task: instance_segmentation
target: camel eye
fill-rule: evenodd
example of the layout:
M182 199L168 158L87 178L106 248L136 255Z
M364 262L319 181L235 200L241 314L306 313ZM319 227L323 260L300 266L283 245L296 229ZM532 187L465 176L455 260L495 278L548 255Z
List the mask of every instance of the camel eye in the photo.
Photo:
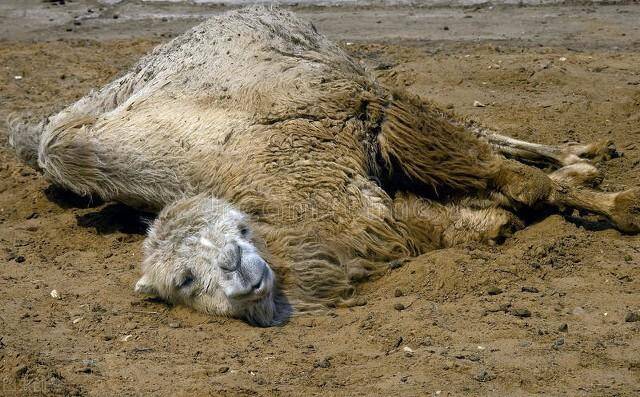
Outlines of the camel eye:
M182 289L187 288L193 284L195 280L195 278L191 272L187 272L182 280L177 286L178 289Z
M249 230L247 226L243 225L242 224L239 228L239 231L242 237L247 237L249 234Z

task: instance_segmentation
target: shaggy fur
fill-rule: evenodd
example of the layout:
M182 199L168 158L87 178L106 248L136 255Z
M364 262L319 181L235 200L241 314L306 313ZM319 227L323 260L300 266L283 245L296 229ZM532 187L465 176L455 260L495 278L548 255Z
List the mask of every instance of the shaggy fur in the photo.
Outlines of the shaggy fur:
M318 33L313 26L286 11L252 7L215 17L154 50L125 75L75 103L37 127L14 127L11 141L22 158L33 164L37 153L38 166L49 180L76 192L161 211L145 245L144 274L136 288L213 313L241 317L259 325L277 324L290 314L291 306L300 311L353 303L355 282L383 272L391 261L467 241L492 241L523 225L510 210L544 204L579 206L610 217L622 230L633 231L640 229L640 215L632 215L639 195L633 190L620 197L587 195L574 185L587 179L577 167L550 178L537 169L504 159L497 153L525 144L529 154L539 149L517 140L482 138L426 101L380 85L339 48ZM252 231L251 239L238 232L239 221ZM252 299L237 300L239 294ZM269 277L273 268L275 283Z

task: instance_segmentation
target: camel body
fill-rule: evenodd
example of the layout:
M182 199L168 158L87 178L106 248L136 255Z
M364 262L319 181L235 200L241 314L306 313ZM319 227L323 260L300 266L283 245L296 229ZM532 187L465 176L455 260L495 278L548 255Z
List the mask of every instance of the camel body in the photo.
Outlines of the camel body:
M516 211L541 205L578 207L608 216L621 230L638 230L637 190L608 195L581 187L596 178L598 172L582 158L603 146L577 146L554 152L545 147L507 138L463 123L423 99L380 85L343 51L290 12L253 7L215 17L154 50L126 74L36 126L14 126L11 141L22 159L38 167L50 181L82 195L94 195L161 212L146 240L143 275L136 289L213 313L241 317L263 326L278 323L295 309L299 311L354 302L354 282L384 272L388 262L467 241L495 241L522 226ZM501 153L530 160L535 158L567 165L548 177L538 169L506 159Z

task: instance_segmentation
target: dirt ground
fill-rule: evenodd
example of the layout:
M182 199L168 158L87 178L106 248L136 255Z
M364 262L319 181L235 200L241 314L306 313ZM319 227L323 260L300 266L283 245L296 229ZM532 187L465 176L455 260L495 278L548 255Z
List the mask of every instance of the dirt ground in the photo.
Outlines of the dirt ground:
M436 251L410 261L378 280L360 285L364 306L332 310L326 315L296 317L284 327L261 329L236 320L211 317L135 295L146 216L116 204L86 200L52 188L39 174L17 162L2 137L0 145L0 395L223 395L341 395L456 396L461 395L640 396L640 322L628 314L640 311L640 236L621 235L598 218L554 215L543 217L499 246L471 245ZM511 135L544 143L612 139L623 156L599 164L606 176L601 188L610 191L640 185L640 11L639 5L463 9L305 7L298 9L387 83L398 85ZM24 112L38 118L58 109L114 78L155 45L224 7L131 3L113 6L77 1L58 6L38 1L8 1L0 6L0 117ZM92 20L77 17L97 13ZM55 288L61 299L49 295ZM487 106L473 107L474 100Z

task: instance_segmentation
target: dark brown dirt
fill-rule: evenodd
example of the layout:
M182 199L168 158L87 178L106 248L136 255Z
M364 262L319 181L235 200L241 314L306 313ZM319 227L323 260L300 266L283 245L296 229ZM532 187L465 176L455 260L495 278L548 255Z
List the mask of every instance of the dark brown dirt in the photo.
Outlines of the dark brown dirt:
M37 173L18 163L2 139L0 165L0 395L440 395L636 396L640 394L640 323L627 313L640 312L640 237L622 235L597 218L553 215L540 219L499 246L472 245L436 251L406 263L379 280L361 285L362 306L333 310L326 315L298 317L282 328L259 329L236 320L211 317L134 295L133 286L138 274L146 217L116 204L91 202L51 188ZM522 44L519 40L460 42L361 42L344 46L388 83L397 84L516 137L547 143L612 139L624 156L599 164L606 174L603 189L614 190L640 185L640 51L640 32L632 31L629 46L615 49ZM0 47L0 111L4 117L20 111L40 116L58 109L108 81L161 40L157 35L131 39L3 41ZM587 33L605 42L617 31L596 25ZM475 100L488 105L484 108L472 107ZM61 299L49 295L55 288Z

